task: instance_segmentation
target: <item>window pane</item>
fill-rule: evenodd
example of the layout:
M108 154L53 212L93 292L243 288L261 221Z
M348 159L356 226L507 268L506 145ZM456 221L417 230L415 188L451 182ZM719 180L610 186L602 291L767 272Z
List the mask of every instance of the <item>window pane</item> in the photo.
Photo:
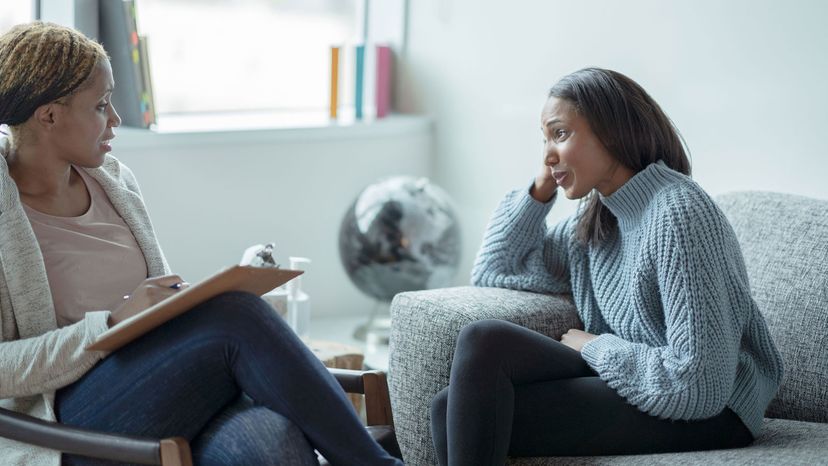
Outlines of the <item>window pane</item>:
M32 21L34 19L33 12L33 0L2 0L0 3L0 34L4 33L13 25Z
M323 109L327 106L329 79L329 49L331 45L353 43L360 38L359 23L360 0L136 0L136 7L140 33L147 35L157 113L256 110L272 109L287 110Z

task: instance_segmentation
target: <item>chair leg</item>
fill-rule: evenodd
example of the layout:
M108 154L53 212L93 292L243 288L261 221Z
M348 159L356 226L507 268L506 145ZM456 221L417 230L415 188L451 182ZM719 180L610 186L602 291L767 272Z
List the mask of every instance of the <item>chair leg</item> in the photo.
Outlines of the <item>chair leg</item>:
M370 371L363 374L363 380L366 408L366 422L368 426L379 425L387 425L393 427L393 420L388 387L385 373L377 371Z
M186 439L179 437L174 437L160 440L160 453L162 466L193 466L190 447Z

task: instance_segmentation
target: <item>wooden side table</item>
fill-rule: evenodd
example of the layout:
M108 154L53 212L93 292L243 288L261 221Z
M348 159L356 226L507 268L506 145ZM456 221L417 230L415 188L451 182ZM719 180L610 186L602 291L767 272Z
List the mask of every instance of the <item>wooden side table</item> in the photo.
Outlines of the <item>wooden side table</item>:
M331 341L314 339L303 339L305 343L311 350L322 362L326 367L333 368L357 370L362 370L364 362L364 355L361 349L355 346ZM363 406L363 399L362 395L356 394L347 394L358 414L362 416Z

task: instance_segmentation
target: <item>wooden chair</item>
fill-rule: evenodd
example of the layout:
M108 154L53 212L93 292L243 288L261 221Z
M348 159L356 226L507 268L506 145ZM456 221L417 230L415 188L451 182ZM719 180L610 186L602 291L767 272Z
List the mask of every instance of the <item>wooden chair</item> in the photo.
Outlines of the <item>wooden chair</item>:
M72 454L113 461L166 466L192 466L191 450L186 439L179 437L153 439L92 431L41 420L27 415L0 408L0 436L25 443ZM346 392L364 394L368 431L393 456L401 458L394 431L386 374L380 371L361 371L338 369L329 369Z
M359 371L329 368L328 370L335 376L346 393L359 393L364 395L366 418L366 427L369 433L388 453L397 458L402 459L401 451L397 441L394 427L388 386L385 372L376 370L366 371ZM324 460L320 466L326 466Z

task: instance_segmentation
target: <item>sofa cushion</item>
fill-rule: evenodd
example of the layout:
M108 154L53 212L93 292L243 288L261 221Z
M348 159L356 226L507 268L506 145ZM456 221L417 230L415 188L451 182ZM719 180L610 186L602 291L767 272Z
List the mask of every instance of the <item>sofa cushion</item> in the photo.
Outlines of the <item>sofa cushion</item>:
M697 465L701 464L712 465L799 464L803 465L816 464L824 464L826 457L826 445L828 445L828 424L778 419L765 419L762 434L754 443L745 448L696 452L642 455L579 457L511 458L506 464L513 466L592 465Z
M771 334L783 357L785 373L781 388L766 412L766 416L811 421L828 422L828 202L794 195L764 192L740 192L718 196L716 200L733 227L743 252L753 295L767 322Z

